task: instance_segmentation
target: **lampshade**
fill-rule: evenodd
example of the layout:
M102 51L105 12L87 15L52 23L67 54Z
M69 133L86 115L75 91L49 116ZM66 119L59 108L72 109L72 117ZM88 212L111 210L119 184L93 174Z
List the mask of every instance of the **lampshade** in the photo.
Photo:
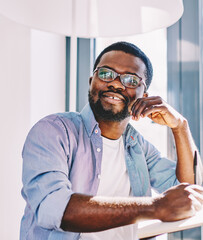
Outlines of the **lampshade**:
M172 0L168 1L164 0L5 0L0 0L0 14L18 23L37 29L65 35L67 36L88 37L112 37L137 34L146 32L169 26L175 23L182 16L183 10L183 5L182 0Z

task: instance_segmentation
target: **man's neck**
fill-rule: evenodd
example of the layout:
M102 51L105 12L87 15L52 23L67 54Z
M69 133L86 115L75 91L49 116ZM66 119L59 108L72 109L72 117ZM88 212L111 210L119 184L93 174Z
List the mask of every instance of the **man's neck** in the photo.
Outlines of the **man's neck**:
M127 118L119 122L108 121L98 120L99 126L101 131L101 135L104 137L111 139L117 139L122 135L126 128L129 121L129 118Z

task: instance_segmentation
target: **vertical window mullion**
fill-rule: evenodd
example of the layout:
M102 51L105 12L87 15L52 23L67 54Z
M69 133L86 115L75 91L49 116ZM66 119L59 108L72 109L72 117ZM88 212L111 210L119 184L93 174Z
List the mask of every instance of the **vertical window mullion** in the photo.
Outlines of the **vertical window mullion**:
M77 111L81 111L84 106L88 101L89 77L92 76L92 69L93 63L95 56L95 48L94 39L92 39L78 38L77 43L77 86L76 105L76 109Z

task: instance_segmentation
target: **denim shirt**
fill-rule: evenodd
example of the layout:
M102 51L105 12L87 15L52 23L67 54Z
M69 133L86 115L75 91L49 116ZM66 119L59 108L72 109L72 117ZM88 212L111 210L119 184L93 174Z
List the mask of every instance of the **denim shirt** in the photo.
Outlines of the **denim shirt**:
M60 227L63 214L71 196L74 192L92 195L96 195L99 184L99 177L101 173L102 149L102 141L101 132L89 104L84 107L81 113L76 113L70 112L55 114L46 117L39 121L30 131L27 137L23 150L23 184L22 195L26 202L26 206L21 223L20 240L39 240L70 240L79 239L80 234L78 233L63 231ZM125 154L125 159L132 192L134 196L151 196L151 186L159 192L162 192L172 186L178 184L175 173L176 166L175 162L162 157L155 147L144 139L129 123L123 135Z

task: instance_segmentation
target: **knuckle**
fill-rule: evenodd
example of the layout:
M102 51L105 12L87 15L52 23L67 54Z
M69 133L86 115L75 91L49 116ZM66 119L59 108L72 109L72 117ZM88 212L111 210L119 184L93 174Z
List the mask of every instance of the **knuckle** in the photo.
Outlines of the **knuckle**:
M147 102L143 101L141 104L142 107L145 107L147 104Z
M159 98L159 99L163 104L164 100L160 97Z
M136 103L137 104L141 102L142 98L137 98Z
M162 103L163 103L163 99L159 96L156 97L159 102Z
M191 184L187 183L183 182L185 183L180 183L179 187L180 186L184 188L191 186L189 185Z
M190 195L191 193L187 190L185 188L183 193L184 197L186 197L186 200Z

